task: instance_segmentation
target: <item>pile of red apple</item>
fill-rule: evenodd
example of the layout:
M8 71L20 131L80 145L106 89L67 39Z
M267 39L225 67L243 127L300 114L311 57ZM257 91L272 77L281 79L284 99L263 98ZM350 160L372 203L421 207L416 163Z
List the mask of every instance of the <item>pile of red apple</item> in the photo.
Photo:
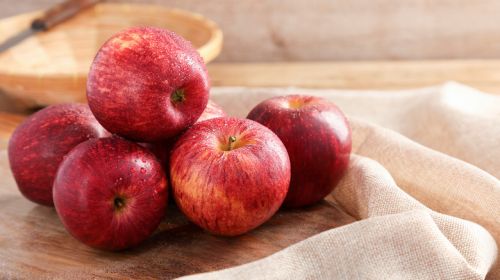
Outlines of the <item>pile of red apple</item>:
M119 250L139 244L154 232L165 215L169 188L178 207L192 222L213 234L231 236L243 234L263 224L282 206L299 207L317 202L330 193L346 170L351 149L351 132L345 116L335 105L317 97L295 95L272 98L262 102L249 113L247 119L227 117L222 109L209 100L209 79L203 60L189 42L172 32L156 28L133 28L114 35L99 50L90 69L87 85L88 104L65 104L50 106L34 114L18 127L11 138L8 151L11 169L21 193L30 200L43 205L54 206L64 226L75 238L93 247L110 250Z

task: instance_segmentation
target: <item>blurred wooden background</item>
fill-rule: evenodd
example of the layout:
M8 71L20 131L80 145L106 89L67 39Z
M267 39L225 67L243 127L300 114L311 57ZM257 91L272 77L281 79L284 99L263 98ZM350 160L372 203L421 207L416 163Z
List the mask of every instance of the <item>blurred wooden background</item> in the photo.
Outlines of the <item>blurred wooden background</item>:
M379 60L473 58L500 58L500 0L404 0L286 0L211 0L129 0L136 3L155 3L189 10L201 13L217 22L224 31L225 43L223 51L218 61L231 62L272 61L370 60ZM0 17L5 17L19 13L45 8L62 0L0 0Z

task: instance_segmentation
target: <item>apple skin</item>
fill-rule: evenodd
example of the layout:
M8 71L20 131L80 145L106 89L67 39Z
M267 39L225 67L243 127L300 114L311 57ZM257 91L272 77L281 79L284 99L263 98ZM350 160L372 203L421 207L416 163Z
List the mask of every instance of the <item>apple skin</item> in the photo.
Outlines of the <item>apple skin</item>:
M144 143L138 143L142 146L147 148L154 154L155 154L167 171L168 173L168 163L171 151L176 142L180 135L162 142ZM211 100L209 100L205 109L201 115L196 122L197 123L206 120L219 117L224 117L227 115L222 108L217 104Z
M67 156L60 165L54 184L53 196L56 210L65 227L75 238L92 247L107 250L119 250L129 248L137 245L151 235L158 226L165 214L167 199L167 180L161 165L152 153L146 149L132 142L116 137L89 140L75 147Z
M48 206L53 206L52 191L53 181L58 167L63 158L72 148L89 139L108 136L109 134L98 122L92 114L88 106L84 104L60 104L47 107L33 114L17 127L9 141L8 152L10 167L20 192L31 201Z
M196 123L210 119L219 117L223 117L227 116L227 115L223 109L217 104L211 100L209 100L205 109L196 122Z
M176 142L182 134L179 135L162 142L148 143L139 143L140 145L149 149L157 158L161 163L167 175L167 179L169 182L169 160L171 152ZM195 123L214 118L227 116L222 108L213 101L209 100L207 106L199 118ZM174 204L173 198L170 187L169 190L169 197L168 204Z
M203 60L189 42L172 32L164 29L145 27L137 27L128 29L112 36L99 50L91 66L87 82L87 97L89 105L96 118L108 131L138 142L154 142L168 139L178 134L194 123L200 116L207 105L209 94L209 78Z
M170 175L173 195L177 205L180 209L191 221L207 231L217 235L231 236L240 235L257 227L269 219L280 207L287 193L290 179L290 164L288 155L284 146L277 136L264 126L249 120L233 118L214 118L196 124L183 134L176 144L172 152L170 160ZM230 141L231 136L235 137L234 142ZM231 142L232 149L228 150Z
M265 100L252 109L247 118L259 122L273 131L283 142L290 157L292 174L289 192L283 205L290 207L299 207L309 205L319 201L329 194L336 186L348 168L352 142L350 126L345 116L337 106L321 98L309 96L291 95L290 96L276 97Z

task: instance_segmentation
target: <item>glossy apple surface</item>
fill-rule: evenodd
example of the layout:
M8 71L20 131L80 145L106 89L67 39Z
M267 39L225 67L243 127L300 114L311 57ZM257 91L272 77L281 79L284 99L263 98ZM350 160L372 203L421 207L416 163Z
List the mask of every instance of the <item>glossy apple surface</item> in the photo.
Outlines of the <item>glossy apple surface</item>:
M150 236L160 223L165 213L167 198L167 184L166 177L161 165L152 153L146 149L136 144L117 137L104 138L89 140L75 147L67 156L61 164L55 180L53 193L56 210L65 227L75 238L92 247L108 250L119 250L135 246Z
M201 115L207 104L209 93L209 81L203 60L189 42L172 32L158 28L140 27L125 30L111 37L99 50L91 66L87 83L87 95L89 106L99 122L109 131L129 139L142 142L154 142L167 139L176 135L194 123Z
M10 166L18 187L22 194L31 201L48 206L53 206L52 191L53 181L58 167L63 158L72 148L89 139L103 137L109 135L93 116L87 105L83 104L61 104L48 107L33 114L17 127L9 141L8 151Z
M288 96L271 98L260 103L249 113L248 118L264 125L272 130L283 142L290 157L292 174L289 192L283 205L294 207L309 205L322 199L331 192L340 180L348 167L351 149L351 130L347 119L337 106L321 98L309 96L292 95Z
M217 104L211 100L209 100L205 109L196 122L196 123L210 119L216 118L218 117L222 117L226 116L226 114L224 110Z
M160 142L146 143L139 143L140 145L145 147L155 154L160 161L165 167L168 173L168 164L170 153L174 145L178 138L179 137L174 137L164 141ZM196 122L197 123L202 121L219 117L223 117L227 115L221 107L211 100L209 100L205 109L201 115Z
M269 219L280 207L287 193L290 179L290 162L285 148L277 136L264 126L250 120L233 118L216 118L198 123L185 132L177 142L172 152L170 160L170 175L174 198L181 211L193 222L211 233L230 236L239 235L257 227Z
M159 160L163 166L167 176L167 180L169 180L169 160L171 152L176 142L180 136L180 135L162 142L146 143L140 143L140 145L149 149ZM209 99L207 106L199 118L196 123L206 120L226 116L226 114L221 107L214 102ZM172 194L171 193L171 189L169 189L169 198L168 202L172 204L174 203Z

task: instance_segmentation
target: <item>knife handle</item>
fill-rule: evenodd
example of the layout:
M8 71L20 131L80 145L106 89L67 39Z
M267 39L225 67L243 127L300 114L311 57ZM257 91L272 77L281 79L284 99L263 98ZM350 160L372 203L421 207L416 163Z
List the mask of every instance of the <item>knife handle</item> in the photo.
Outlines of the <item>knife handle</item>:
M102 0L67 0L49 9L39 18L33 20L31 24L31 28L35 30L47 30L60 23L70 18L76 14L80 11L90 7L101 1Z

